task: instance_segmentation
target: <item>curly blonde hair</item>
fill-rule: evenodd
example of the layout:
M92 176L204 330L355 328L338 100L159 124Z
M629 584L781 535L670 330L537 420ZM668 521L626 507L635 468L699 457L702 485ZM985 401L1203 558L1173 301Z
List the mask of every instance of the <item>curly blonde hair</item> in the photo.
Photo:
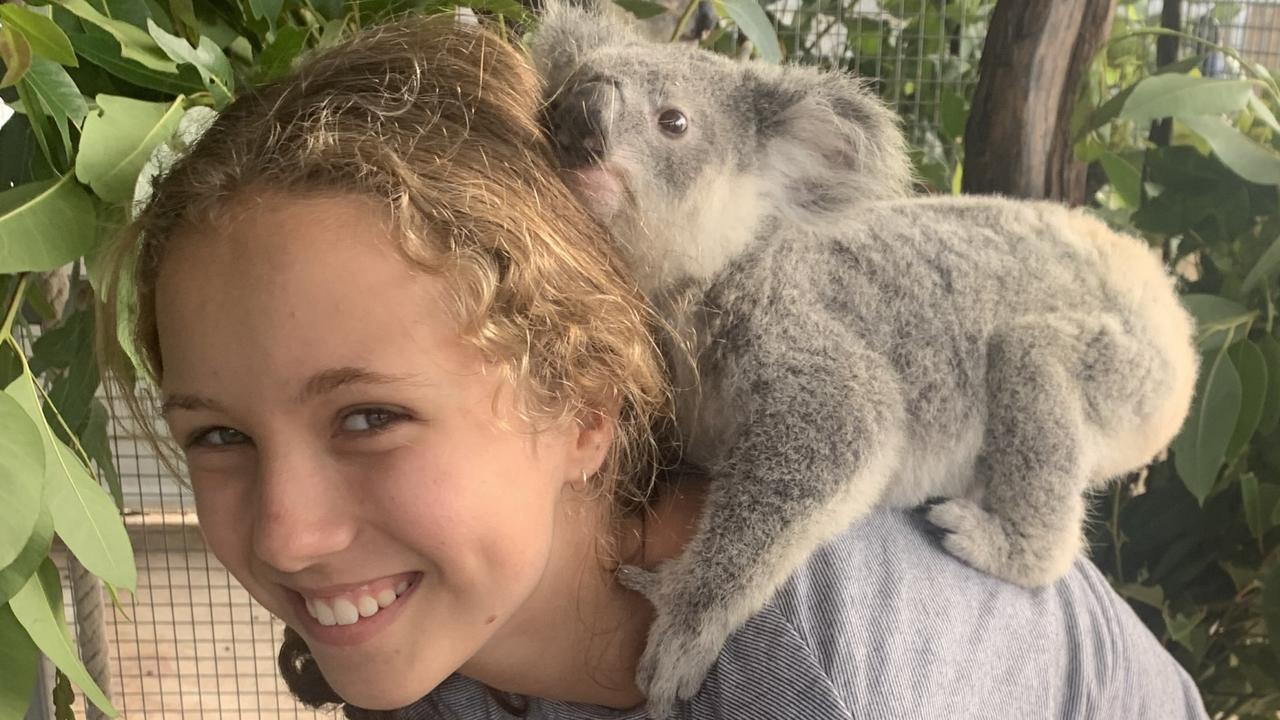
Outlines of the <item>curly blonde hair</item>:
M463 337L505 372L515 389L521 415L538 427L596 412L615 417L617 435L595 485L620 518L629 509L643 506L652 489L653 428L664 415L669 396L659 354L652 339L655 318L620 264L607 237L560 183L552 151L539 122L542 95L539 78L519 51L486 30L446 16L404 19L366 30L303 61L290 75L236 99L153 184L153 192L108 254L108 280L99 314L99 347L107 368L140 426L172 468L177 466L175 449L154 430L154 399L144 388L157 387L164 372L156 328L155 282L171 239L223 218L238 199L263 188L275 193L368 196L383 205L395 224L399 251L410 264L445 280ZM134 316L131 335L144 382L134 384L132 363L113 341L121 307ZM281 666L303 667L305 657L282 650Z

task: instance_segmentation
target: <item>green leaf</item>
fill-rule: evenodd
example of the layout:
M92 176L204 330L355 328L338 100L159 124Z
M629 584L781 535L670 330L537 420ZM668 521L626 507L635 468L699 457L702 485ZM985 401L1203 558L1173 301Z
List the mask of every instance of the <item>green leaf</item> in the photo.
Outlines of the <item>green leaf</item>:
M0 394L0 465L0 510L3 514L3 520L0 524L0 567L7 566L21 556L32 534L42 506L45 470L45 460L40 432L16 399L6 394Z
M163 71L157 70L123 56L120 45L109 33L77 33L69 36L74 47L81 56L119 78L144 88L148 88L175 95L187 94L204 91L204 86L194 69Z
M1228 352L1240 378L1242 395L1241 407L1232 436L1226 451L1226 460L1231 460L1244 450L1259 424L1268 387L1269 379L1266 359L1257 345L1247 339L1232 346Z
M1280 124L1270 109L1262 99L1255 94L1251 94L1248 103L1248 107L1251 113L1274 131L1280 134Z
M0 274L28 271L47 271L61 266L92 251L97 241L95 208L90 195L77 183L71 172L58 179L29 183L0 193Z
M31 66L24 76L22 81L34 95L43 110L52 119L62 138L67 157L71 156L71 140L69 132L69 125L80 126L88 113L88 106L72 79L61 65L41 57L33 57Z
M273 40L263 49L258 59L258 68L259 78L264 81L279 77L289 70L293 61L303 50L308 33L305 29L291 25L282 27L277 31Z
M100 198L113 203L127 203L132 201L138 175L154 148L171 136L183 114L183 97L169 103L151 103L124 97L99 94L96 99L99 112L87 118L76 159L75 169L77 178L91 187Z
M9 605L18 621L38 648L60 669L67 674L94 704L112 717L118 714L94 682L80 661L78 652L71 640L65 622L61 605L61 584L57 568L51 560L46 559L37 573L19 593L12 598Z
M1264 435L1270 434L1280 423L1280 341L1270 335L1263 338L1258 342L1258 346L1267 363L1269 381L1259 421L1258 432Z
M22 588L48 555L54 534L52 515L42 504L37 516L33 531L20 555L6 566L0 569L0 603L6 603Z
M283 0L249 0L249 4L254 17L264 19L267 21L270 28L274 29L276 21L280 14L283 7Z
M1200 116L1236 112L1245 107L1253 90L1251 82L1246 80L1221 80L1175 74L1164 74L1147 77L1137 83L1119 113L1119 117L1139 123L1146 123L1169 116L1181 119L1187 116Z
M120 479L115 465L108 432L109 414L103 403L95 398L90 406L88 421L80 435L80 442L88 456L96 463L101 474L119 511L124 512L124 501Z
M1241 294L1248 293L1265 279L1269 278L1280 269L1280 237L1277 237L1254 265L1248 272L1241 286Z
M1216 116L1187 116L1178 119L1182 124L1205 140L1219 159L1241 177L1248 181L1260 184L1280 185L1280 156L1242 133L1224 119Z
M1188 489L1202 505L1213 487L1225 459L1227 447L1234 430L1242 402L1240 378L1223 348L1211 356L1202 357L1201 372L1187 422L1172 443L1175 468Z
M942 94L939 112L940 125L945 135L949 138L962 138L965 132L969 112L964 97L959 93L948 89Z
M64 65L73 66L78 65L71 43L63 32L51 18L17 5L5 4L0 6L0 24L13 28L22 33L34 53Z
M1280 564L1276 564L1265 578L1263 589L1262 612L1270 640L1270 645L1277 658L1280 658Z
M664 14L668 12L666 6L650 0L615 0L616 4L632 14L641 21Z
M1256 539L1260 539L1267 528L1264 525L1264 511L1261 500L1258 479L1253 473L1246 473L1241 476L1240 481L1242 504L1246 522L1252 536Z
M6 389L6 393L17 399L32 419L42 424L43 445L45 457L45 500L53 519L56 533L86 568L107 582L132 590L136 583L136 572L131 545L114 502L102 487L90 475L82 463L68 447L56 439L44 421L40 403L36 396L31 375L23 375Z
M1207 612L1205 608L1200 608L1190 615L1185 615L1178 613L1173 613L1166 607L1163 612L1167 630L1171 638L1188 649L1194 651L1195 645L1192 635L1192 631L1205 617Z
M165 53L176 62L189 64L195 67L209 91L213 94L220 104L230 101L234 96L234 74L229 61L215 42L206 36L201 35L198 47L194 48L184 39L171 34L165 31L148 18L148 30L151 36Z
M30 47L25 38L16 32L6 27L0 27L0 60L4 61L6 68L5 74L0 77L0 88L10 87L18 82L30 67L32 55Z
M722 16L728 15L739 28L751 40L760 59L774 64L782 62L781 45L772 24L757 0L715 0L718 14Z
M1181 301L1196 321L1197 329L1197 343L1202 351L1214 350L1223 345L1229 335L1235 338L1245 337L1242 328L1246 328L1257 314L1240 304L1222 297L1205 294L1188 294L1181 297Z
M57 4L78 17L110 33L119 44L122 56L139 63L155 71L170 73L177 73L177 66L165 54L150 36L140 28L123 21L114 19L101 13L86 0L54 0Z
M1120 155L1105 149L1099 160L1111 186L1120 196L1128 207L1137 209L1141 204L1141 170Z
M0 648L4 649L0 654L0 718L24 718L32 697L39 664L39 651L8 605L0 605Z

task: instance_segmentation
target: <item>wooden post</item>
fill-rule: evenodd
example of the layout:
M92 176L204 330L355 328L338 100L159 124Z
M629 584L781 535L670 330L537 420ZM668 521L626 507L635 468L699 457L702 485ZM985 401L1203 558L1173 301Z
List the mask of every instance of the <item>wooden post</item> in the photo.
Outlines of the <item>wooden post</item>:
M1079 85L1093 56L1107 36L1116 0L1000 0L994 9L981 60L979 78L965 134L965 160L962 189L967 193L996 193L1019 197L1056 199L1078 205L1084 202L1085 168L1073 159L1070 120Z

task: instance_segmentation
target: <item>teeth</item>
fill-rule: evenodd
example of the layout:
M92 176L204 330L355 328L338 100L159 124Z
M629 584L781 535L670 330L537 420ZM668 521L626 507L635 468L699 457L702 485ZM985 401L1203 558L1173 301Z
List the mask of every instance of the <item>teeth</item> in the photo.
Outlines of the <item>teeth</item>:
M322 626L331 626L336 624L337 620L334 611L327 602L317 600L313 603L316 610L315 617Z
M345 596L334 599L325 599L304 597L306 608L309 614L323 626L344 625L351 625L363 618L368 618L394 603L398 596L406 592L409 586L409 581L400 581L395 588L384 588L375 595L370 595L367 590L354 597Z
M349 625L353 624L360 618L357 609L353 603L345 598L340 598L333 603L333 611L339 625Z

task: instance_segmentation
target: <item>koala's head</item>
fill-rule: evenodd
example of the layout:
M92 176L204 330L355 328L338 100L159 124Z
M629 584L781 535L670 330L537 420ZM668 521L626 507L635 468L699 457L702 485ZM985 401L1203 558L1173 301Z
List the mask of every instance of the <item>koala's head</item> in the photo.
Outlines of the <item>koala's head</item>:
M910 166L896 116L857 79L842 73L824 73L812 68L737 61L689 45L647 42L605 2L584 9L561 1L548 2L542 22L528 47L548 87L547 121L569 183L594 214L628 245L645 285L714 272L770 219L819 231L856 222L857 205L909 194Z

